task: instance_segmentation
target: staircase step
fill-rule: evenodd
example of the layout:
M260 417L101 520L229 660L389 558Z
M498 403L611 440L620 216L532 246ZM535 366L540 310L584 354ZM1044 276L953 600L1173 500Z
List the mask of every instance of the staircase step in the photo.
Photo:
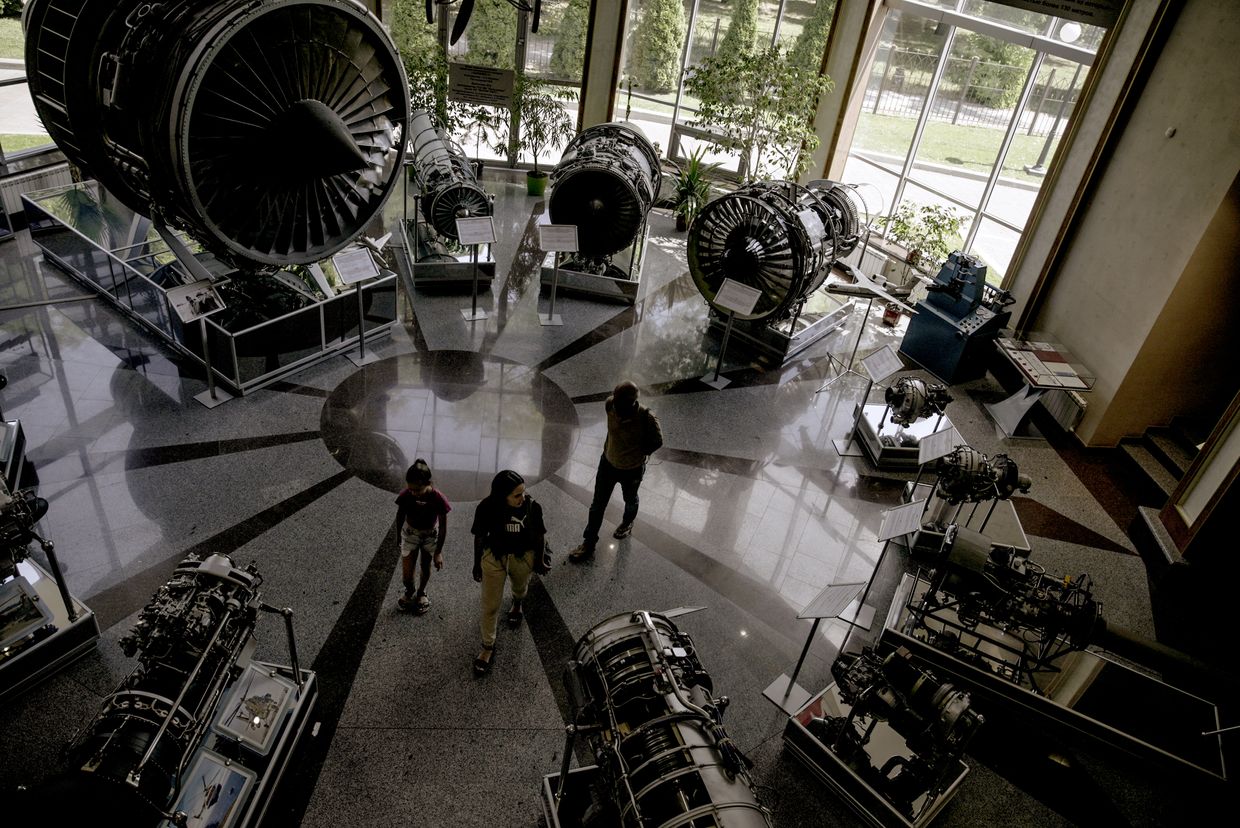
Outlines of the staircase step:
M1137 537L1139 550L1150 553L1145 556L1146 564L1152 564L1152 569L1161 570L1170 565L1184 565L1185 561L1181 556L1178 548L1159 517L1159 510L1144 506L1138 506L1140 530L1144 530Z
M1146 446L1178 479L1182 477L1197 455L1195 446L1190 450L1168 429L1156 429L1152 428L1145 431Z
M1183 445L1195 448L1203 443L1209 436L1217 422L1206 418L1177 416L1170 421L1169 430L1175 438L1180 440Z
M1144 444L1133 442L1122 442L1119 447L1129 459L1144 475L1150 482L1154 490L1161 493L1161 498L1157 504L1160 508L1167 500L1178 485L1178 480Z

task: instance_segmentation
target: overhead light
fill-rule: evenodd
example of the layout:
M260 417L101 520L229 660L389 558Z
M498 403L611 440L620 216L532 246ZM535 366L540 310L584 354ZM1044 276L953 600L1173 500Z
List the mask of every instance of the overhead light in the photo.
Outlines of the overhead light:
M1082 27L1077 22L1069 21L1063 24L1060 28L1058 34L1059 39L1066 43L1074 43L1080 38L1082 31Z

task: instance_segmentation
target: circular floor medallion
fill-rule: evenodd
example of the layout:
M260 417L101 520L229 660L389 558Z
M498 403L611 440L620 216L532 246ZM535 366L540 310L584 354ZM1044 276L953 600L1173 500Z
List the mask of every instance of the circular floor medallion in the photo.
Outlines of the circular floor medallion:
M331 391L320 417L323 440L338 462L372 485L396 493L404 484L405 469L421 456L432 466L436 486L454 501L479 500L488 493L490 481L499 469L511 468L521 473L530 486L558 470L569 458L578 423L574 405L561 389L534 369L494 356L467 351L438 351L393 357L363 367Z

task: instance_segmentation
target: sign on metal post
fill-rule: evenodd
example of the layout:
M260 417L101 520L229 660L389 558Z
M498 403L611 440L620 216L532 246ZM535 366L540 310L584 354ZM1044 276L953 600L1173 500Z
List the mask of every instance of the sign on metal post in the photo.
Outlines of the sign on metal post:
M477 304L478 290L478 246L482 244L491 244L495 242L494 222L492 216L481 216L477 217L463 217L455 219L460 244L472 247L473 285L471 307L460 309L465 321L479 321L488 318L487 312L478 308Z
M951 452L956 446L964 443L963 439L954 427L949 427L921 439L918 448L918 462L919 466L937 459Z
M563 324L562 318L554 312L558 285L560 252L574 252L578 251L577 225L538 224L539 247L545 252L553 252L553 276L551 288L549 309L546 315L539 315L540 324L544 326L558 326Z
M874 383L880 383L895 373L903 369L903 364L889 344L867 356L860 361Z

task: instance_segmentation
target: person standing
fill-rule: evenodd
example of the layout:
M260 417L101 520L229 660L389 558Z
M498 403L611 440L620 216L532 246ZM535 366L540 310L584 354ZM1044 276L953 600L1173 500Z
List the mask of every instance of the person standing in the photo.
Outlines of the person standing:
M497 622L506 580L511 582L512 604L507 616L509 626L516 629L523 617L523 605L532 572L546 573L543 553L546 530L541 506L525 492L524 478L514 470L502 470L493 478L488 496L478 504L471 531L474 536L474 555L473 578L482 585L480 607L481 650L473 665L476 675L485 675L491 671L494 659Z
M431 469L424 459L418 458L406 473L406 486L397 497L399 532L404 593L397 603L402 610L412 610L419 615L429 611L430 601L426 594L426 587L430 578L432 562L437 571L443 568L443 550L447 534L447 514L452 510L449 502L433 485ZM420 562L421 572L415 595L414 589L414 572Z
M639 504L638 492L649 456L663 445L660 422L652 411L639 403L639 390L632 381L624 381L615 386L613 393L605 402L607 421L607 436L596 474L595 486L582 543L568 555L571 561L578 562L590 559L595 552L606 507L616 485L620 485L625 506L622 521L613 534L617 540L631 535Z

